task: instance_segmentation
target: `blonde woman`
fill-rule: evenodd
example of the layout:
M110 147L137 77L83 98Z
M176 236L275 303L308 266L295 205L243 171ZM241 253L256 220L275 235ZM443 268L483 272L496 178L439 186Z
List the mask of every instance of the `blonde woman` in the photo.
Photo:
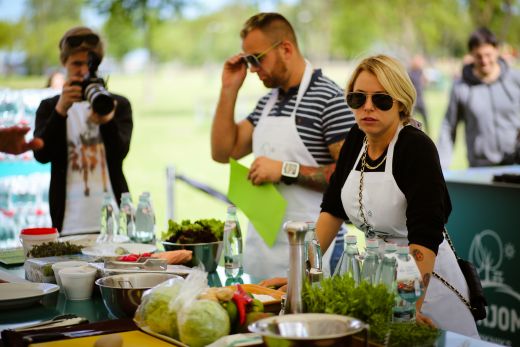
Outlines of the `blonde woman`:
M356 124L347 135L336 168L322 202L322 210L317 223L318 237L324 250L328 248L343 221L348 220L365 232L368 238L378 238L383 241L409 245L410 251L417 263L427 289L416 305L418 322L478 338L476 327L472 314L457 296L430 274L435 270L467 297L468 289L453 253L441 233L451 211L451 204L435 145L428 136L412 124L411 115L416 97L416 93L404 67L396 60L387 56L379 55L364 59L356 68L347 86L346 93L347 102L354 112Z

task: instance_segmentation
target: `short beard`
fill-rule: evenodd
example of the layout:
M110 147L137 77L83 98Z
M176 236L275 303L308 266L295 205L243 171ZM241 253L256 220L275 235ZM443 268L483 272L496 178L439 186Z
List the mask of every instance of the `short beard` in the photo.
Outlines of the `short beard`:
M278 54L276 62L271 74L263 82L264 86L268 88L278 88L286 84L287 80L287 75L288 69L286 65Z

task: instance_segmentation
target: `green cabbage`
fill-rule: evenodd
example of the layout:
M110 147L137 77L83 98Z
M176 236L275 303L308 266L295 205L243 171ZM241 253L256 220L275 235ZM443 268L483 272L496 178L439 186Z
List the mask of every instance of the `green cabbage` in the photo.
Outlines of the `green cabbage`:
M188 344L191 347L203 347L230 333L230 323L228 315L225 309L217 302L208 300L198 300L189 305L181 310L179 314L179 330L181 342Z
M144 303L141 317L145 325L149 327L154 332L166 335L175 339L178 339L179 335L177 325L177 312L170 310L169 305L178 295L182 285L182 281L179 281L170 286L162 286L154 288L148 295Z

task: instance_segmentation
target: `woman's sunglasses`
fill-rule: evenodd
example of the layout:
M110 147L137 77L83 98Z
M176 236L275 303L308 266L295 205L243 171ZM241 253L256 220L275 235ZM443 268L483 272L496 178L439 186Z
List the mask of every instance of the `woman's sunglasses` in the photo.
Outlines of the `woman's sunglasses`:
M270 51L282 43L282 41L278 41L263 52L256 54L251 54L242 56L242 60L245 62L248 67L248 68L252 66L258 68L261 66L261 61L264 56Z
M383 111L387 111L391 109L395 100L390 95L383 93L373 93L353 92L349 92L346 97L347 104L353 109L357 109L363 106L367 100L367 96L370 96L374 106Z
M83 35L75 35L67 37L65 41L71 48L74 48L79 46L84 42L88 44L94 46L98 44L99 42L99 37L95 34L87 34Z

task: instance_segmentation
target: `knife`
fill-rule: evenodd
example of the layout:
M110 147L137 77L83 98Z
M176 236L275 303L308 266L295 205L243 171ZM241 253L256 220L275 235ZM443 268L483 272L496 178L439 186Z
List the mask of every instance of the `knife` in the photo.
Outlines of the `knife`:
M46 342L56 340L74 338L99 335L107 333L106 331L94 330L89 329L87 330L81 330L69 332L56 332L42 333L27 335L23 337L23 342L27 345L34 343Z

